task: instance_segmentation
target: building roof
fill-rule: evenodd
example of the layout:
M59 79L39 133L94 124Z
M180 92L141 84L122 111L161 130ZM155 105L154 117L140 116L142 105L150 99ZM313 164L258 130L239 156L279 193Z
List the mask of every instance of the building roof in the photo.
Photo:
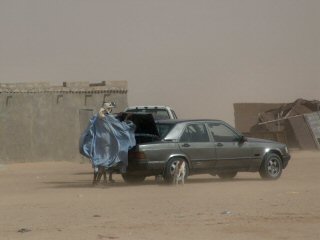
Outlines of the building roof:
M63 82L62 86L52 85L48 82L39 82L17 83L0 83L0 93L127 93L127 81L103 81L98 83L80 82Z

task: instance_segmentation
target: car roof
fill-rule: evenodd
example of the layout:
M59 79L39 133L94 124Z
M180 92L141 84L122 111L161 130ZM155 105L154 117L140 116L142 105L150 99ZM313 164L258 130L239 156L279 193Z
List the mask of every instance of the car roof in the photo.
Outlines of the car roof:
M157 120L156 123L170 124L174 124L186 122L205 122L212 121L221 122L221 120L215 119L167 119L165 120Z
M141 105L137 106L130 106L125 109L158 109L156 108L163 109L169 109L167 108L171 109L170 108L169 106L157 105L155 106L151 105L143 106L145 105Z

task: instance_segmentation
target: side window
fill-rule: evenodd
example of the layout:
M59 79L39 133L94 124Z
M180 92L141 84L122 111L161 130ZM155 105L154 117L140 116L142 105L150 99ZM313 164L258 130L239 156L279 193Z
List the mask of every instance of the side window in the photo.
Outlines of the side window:
M238 137L239 136L230 129L230 128L223 124L219 123L209 123L208 126L209 126L209 130L211 133L214 139L214 141L219 142L230 142L237 141Z
M206 129L204 124L190 124L192 125L188 125L184 131L180 139L181 142L209 142L209 137Z

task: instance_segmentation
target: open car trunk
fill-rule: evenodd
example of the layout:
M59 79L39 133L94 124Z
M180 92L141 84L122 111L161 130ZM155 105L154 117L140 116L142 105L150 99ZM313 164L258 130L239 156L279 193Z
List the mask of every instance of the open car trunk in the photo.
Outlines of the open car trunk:
M136 126L135 134L136 144L138 144L156 141L160 140L160 135L159 133L152 114L146 113L129 113L123 112L125 113L121 113L117 116L119 120L123 121L129 114L128 119L128 120L132 121Z

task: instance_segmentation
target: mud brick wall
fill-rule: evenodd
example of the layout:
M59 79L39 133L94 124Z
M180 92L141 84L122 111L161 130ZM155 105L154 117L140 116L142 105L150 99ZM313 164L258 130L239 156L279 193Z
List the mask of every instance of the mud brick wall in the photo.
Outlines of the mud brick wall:
M81 159L78 148L80 134L86 126L90 117L97 112L104 101L114 101L117 105L114 112L121 112L127 105L127 81L113 81L94 84L76 82L74 83L65 83L61 86L51 86L45 83L0 84L0 163L38 161L77 161Z

